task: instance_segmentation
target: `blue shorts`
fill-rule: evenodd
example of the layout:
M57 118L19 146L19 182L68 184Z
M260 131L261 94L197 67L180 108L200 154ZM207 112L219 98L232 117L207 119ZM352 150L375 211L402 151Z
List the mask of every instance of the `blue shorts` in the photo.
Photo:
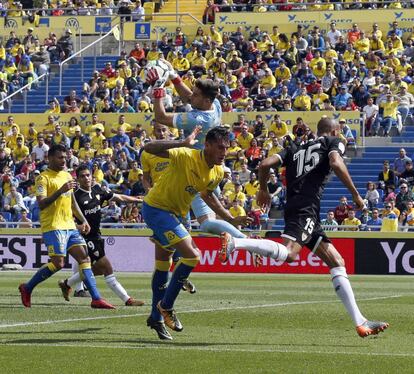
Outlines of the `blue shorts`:
M43 241L47 248L49 257L56 256L66 256L68 251L71 247L76 246L86 246L85 241L77 229L72 229L70 230L55 230L46 232L42 234Z
M142 213L144 220L147 225L153 232L152 239L163 248L168 248L191 236L183 224L185 218L176 216L174 213L150 206L144 202L142 206Z
M209 214L214 214L214 212L204 201L201 197L199 193L194 197L194 198L191 204L191 207L194 214L196 218ZM219 187L217 186L215 190L212 192L218 197L219 197L221 192Z

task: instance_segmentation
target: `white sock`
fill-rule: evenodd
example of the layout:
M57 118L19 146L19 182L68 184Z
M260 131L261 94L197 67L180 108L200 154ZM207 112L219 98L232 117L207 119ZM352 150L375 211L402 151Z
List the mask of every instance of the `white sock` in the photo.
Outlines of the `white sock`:
M68 279L68 284L71 288L72 287L74 286L75 292L84 291L84 287L81 276L79 272L79 264L75 261L72 267L73 275L73 276ZM77 274L77 275L75 278L74 276Z
M329 270L332 277L332 282L335 290L338 296L341 300L354 322L357 327L362 324L367 320L361 313L357 305L352 288L347 275L345 267L336 267Z
M263 256L272 258L282 262L286 261L288 254L288 249L283 244L275 242L271 240L263 239L237 238L233 238L234 242L235 249L244 249L258 254Z
M105 277L104 278L106 283L111 290L124 302L126 302L130 297L127 293L125 289L123 287L117 280L114 274L112 274Z
M84 290L81 276L79 272L77 272L67 279L67 284L71 287L73 287L74 286L76 291L83 290Z

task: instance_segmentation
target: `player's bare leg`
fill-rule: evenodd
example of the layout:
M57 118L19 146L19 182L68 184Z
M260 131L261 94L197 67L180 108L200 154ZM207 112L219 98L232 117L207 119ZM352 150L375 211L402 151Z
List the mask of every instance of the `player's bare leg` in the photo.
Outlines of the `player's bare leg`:
M369 335L375 335L383 331L390 325L386 322L368 321L362 314L357 305L351 285L346 272L345 263L342 257L336 249L331 243L321 242L315 252L318 257L327 264L330 269L330 271L334 288L338 296L344 305L355 324L358 335L362 337L365 337Z

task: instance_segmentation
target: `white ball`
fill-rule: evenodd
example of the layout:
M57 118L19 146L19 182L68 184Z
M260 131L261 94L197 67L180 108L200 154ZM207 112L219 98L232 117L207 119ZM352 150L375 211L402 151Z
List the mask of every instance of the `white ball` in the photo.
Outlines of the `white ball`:
M159 79L156 84L156 88L163 87L167 81L169 77L170 68L167 64L167 63L162 60L152 60L154 61L149 61L145 67L144 74L146 80L148 71L155 68L156 69L158 73Z

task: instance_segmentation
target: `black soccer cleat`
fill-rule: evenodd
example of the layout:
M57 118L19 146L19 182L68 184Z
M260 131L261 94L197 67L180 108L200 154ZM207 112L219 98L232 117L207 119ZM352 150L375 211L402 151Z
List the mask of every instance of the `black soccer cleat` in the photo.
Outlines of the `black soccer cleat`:
M197 290L195 286L191 281L187 279L187 280L184 281L182 286L182 290L189 292L191 294L193 294L197 292Z
M172 336L170 334L166 328L164 322L160 321L154 321L150 315L147 320L147 326L156 331L160 340L173 340Z

